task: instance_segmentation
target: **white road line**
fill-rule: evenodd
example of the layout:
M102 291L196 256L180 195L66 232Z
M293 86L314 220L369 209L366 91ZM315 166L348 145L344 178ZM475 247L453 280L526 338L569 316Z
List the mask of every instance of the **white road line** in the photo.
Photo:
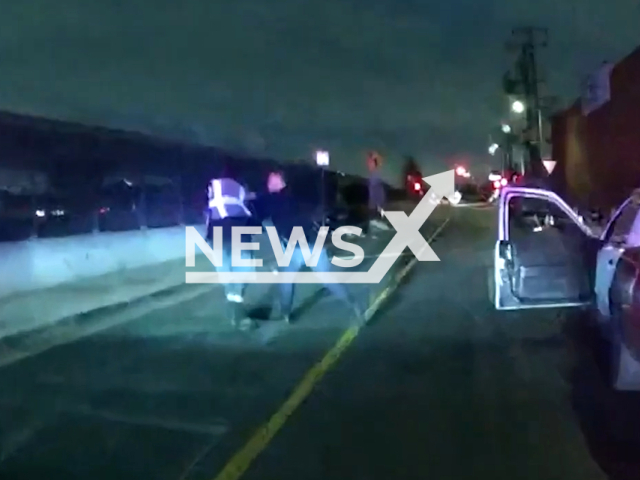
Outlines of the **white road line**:
M87 406L80 406L71 408L64 408L59 411L72 414L77 414L97 417L114 422L134 425L151 427L196 434L201 434L213 436L220 436L228 432L229 428L227 422L220 420L215 423L195 423L169 420L153 417L147 417L123 414L104 410L97 410Z

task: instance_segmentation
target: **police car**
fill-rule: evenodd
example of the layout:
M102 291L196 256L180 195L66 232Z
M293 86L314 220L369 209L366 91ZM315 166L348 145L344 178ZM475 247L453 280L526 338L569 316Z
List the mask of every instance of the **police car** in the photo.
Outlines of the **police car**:
M615 390L640 391L640 230L640 195L629 198L616 210L604 228L592 226L555 193L541 188L509 186L502 189L499 199L498 236L494 251L494 262L489 281L490 293L496 310L515 310L540 308L582 307L592 312L607 341L611 362L611 380ZM546 204L546 223L532 228L530 224L518 222L510 205L525 200L535 200L536 205ZM562 217L561 221L548 221L548 211L556 218ZM558 241L564 245L554 250L551 245Z

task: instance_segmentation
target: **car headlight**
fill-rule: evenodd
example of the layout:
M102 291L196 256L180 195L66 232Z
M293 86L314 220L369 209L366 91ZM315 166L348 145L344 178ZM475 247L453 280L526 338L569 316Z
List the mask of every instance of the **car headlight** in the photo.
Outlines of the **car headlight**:
M462 198L461 192L457 191L451 196L450 201L453 205L455 205L459 204Z

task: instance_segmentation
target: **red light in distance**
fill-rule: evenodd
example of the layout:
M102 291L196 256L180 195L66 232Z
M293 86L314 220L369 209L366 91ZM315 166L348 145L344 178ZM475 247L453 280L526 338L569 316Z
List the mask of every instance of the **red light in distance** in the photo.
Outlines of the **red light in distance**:
M501 182L499 181L495 181L494 180L493 185L495 189L499 189L501 186Z
M507 181L505 178L502 178L500 182L500 183L502 186L506 186L508 182Z
M414 189L415 191L419 191L421 188L421 187L420 183L417 183L417 181L414 185Z

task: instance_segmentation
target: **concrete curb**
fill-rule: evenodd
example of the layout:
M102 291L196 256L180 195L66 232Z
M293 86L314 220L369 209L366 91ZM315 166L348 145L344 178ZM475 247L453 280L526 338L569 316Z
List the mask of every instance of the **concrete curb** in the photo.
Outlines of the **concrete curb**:
M0 368L41 353L57 346L72 342L85 337L127 322L139 317L176 304L194 299L211 291L212 285L199 285L195 288L183 289L184 284L161 290L149 295L129 302L125 302L99 308L86 313L72 316L62 320L53 325L0 339ZM92 319L101 319L93 322Z

